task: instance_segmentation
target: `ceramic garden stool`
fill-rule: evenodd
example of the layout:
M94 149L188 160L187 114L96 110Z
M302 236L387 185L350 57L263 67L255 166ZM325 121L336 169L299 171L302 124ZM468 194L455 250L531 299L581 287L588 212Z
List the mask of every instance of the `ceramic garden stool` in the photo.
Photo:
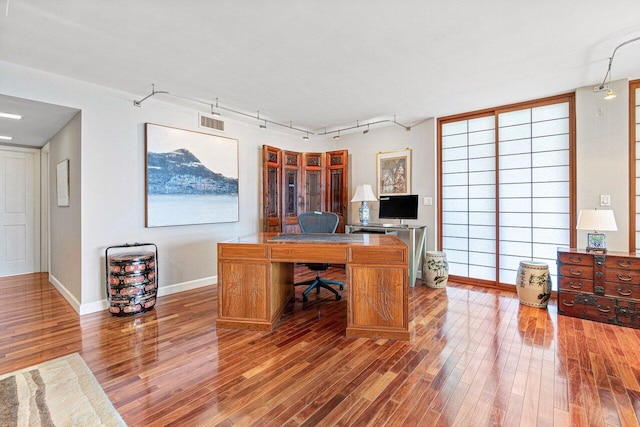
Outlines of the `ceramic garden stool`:
M422 271L427 285L432 288L445 288L448 280L448 264L445 251L427 251L423 261Z
M549 272L549 268L546 263L535 261L520 261L518 270L516 286L520 304L532 307L542 308L546 308L551 294L551 278Z

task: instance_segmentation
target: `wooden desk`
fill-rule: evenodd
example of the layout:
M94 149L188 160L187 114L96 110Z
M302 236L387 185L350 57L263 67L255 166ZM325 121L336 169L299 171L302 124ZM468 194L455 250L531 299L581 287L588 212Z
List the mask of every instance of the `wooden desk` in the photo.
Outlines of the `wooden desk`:
M269 331L273 330L280 318L286 303L294 295L293 276L293 262L325 262L339 264L346 264L348 301L346 337L387 338L409 340L408 315L408 257L407 246L398 237L387 235L351 235L350 239L336 242L323 240L308 234L310 240L278 241L272 240L281 233L261 233L218 243L218 312L217 327ZM327 305L336 302L327 300Z

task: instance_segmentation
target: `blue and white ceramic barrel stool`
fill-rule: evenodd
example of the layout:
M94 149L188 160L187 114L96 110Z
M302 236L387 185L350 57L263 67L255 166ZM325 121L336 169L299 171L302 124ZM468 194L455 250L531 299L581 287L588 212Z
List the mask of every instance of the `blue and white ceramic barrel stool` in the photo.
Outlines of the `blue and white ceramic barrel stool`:
M423 277L427 285L432 288L445 288L448 280L448 264L445 251L427 251L423 261L422 269Z
M549 268L547 264L539 261L520 261L517 275L516 286L519 299L521 304L528 306L542 308L546 308L551 294L551 278L549 272Z

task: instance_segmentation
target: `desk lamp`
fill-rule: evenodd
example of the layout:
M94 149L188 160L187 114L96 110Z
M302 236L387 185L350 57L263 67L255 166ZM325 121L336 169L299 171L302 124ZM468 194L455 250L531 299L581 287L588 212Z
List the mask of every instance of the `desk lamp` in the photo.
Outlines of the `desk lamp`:
M368 224L369 218L369 208L367 204L368 201L377 201L372 189L371 185L364 184L366 185L358 185L356 189L356 193L350 202L362 202L359 211L359 217L360 223L364 225Z
M578 218L576 229L594 231L587 233L587 251L600 252L604 253L607 251L606 246L606 234L598 231L617 231L617 227L613 211L611 210L584 209L580 211Z

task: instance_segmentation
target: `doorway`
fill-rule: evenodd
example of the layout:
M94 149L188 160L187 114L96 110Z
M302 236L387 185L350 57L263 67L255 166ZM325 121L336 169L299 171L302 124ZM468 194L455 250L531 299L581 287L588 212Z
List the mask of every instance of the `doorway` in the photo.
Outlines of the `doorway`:
M40 267L40 190L40 159L39 150L19 147L0 146L0 208L0 276L7 276L30 273L38 271Z

